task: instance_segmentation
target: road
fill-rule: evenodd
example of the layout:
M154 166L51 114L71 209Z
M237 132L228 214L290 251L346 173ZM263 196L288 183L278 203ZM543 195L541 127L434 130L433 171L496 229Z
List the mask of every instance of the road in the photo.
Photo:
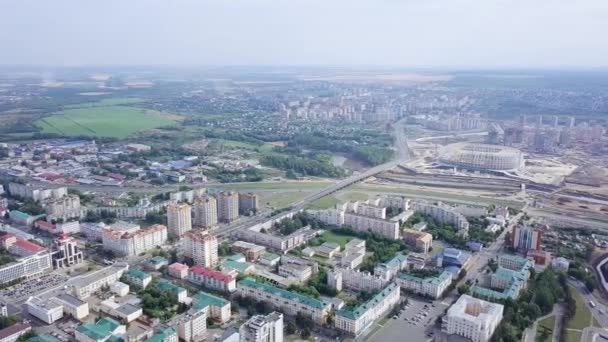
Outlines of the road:
M573 286L579 293L583 297L585 304L599 324L604 328L608 327L608 308L599 301L588 291L583 283L577 280L568 279L569 284ZM593 301L596 306L593 309L588 302Z

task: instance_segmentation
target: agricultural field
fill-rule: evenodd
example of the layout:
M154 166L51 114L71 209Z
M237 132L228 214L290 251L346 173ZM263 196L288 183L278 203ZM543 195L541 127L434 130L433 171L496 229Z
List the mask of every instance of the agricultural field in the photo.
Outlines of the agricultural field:
M35 125L47 133L56 133L70 136L83 135L105 137L125 138L135 133L173 124L175 123L174 118L159 112L139 108L116 105L103 106L97 105L88 106L67 109L62 112L41 119L35 122Z

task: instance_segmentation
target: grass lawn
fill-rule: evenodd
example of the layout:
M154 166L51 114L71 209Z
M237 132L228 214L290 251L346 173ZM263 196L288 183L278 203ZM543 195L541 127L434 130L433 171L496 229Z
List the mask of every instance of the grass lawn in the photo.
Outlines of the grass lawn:
M580 342L582 337L582 332L576 331L566 331L565 338L565 342Z
M383 193L390 193L394 194L427 199L435 199L442 200L445 202L452 202L468 204L494 204L500 206L508 206L517 209L521 209L523 206L523 202L517 201L496 199L488 197L484 197L467 195L461 195L450 193L445 193L437 191L432 191L397 187L393 187L371 184L355 184L351 189L368 192Z
M78 108L68 109L58 114L43 118L34 123L45 132L50 133L57 133L74 136L79 135L111 137L124 138L136 132L152 129L163 126L172 124L175 122L158 112L139 108L122 106L95 106L87 108Z
M338 200L333 196L326 196L312 203L305 208L309 209L323 209L334 208L338 202Z
M99 101L93 102L87 102L78 104L74 104L65 106L65 108L78 108L93 107L97 107L121 105L125 105L137 103L144 101L143 99L139 98L124 98L119 97L115 98L109 98L103 99Z
M274 208L281 208L286 207L300 200L310 193L309 192L299 191L287 191L283 192L279 192L272 195L267 199L267 204Z
M369 199L370 196L368 194L360 192L347 192L345 193L337 195L342 199L349 201L354 201L365 200Z
M280 189L305 190L314 190L323 188L331 184L330 182L322 181L308 181L304 182L294 181L287 181L283 182L253 182L231 183L224 183L208 184L207 187L212 188L231 189L238 190L249 190L262 189L267 190Z
M335 233L331 231L326 231L321 235L327 242L331 242L339 244L344 249L344 245L349 241L353 239L353 237L344 235L340 235Z
M552 338L552 335L555 324L555 316L551 316L549 317L544 319L540 321L539 321L536 334L536 340L540 342L550 342ZM547 331L548 335L546 339L542 340L542 341L539 339L541 331Z
M219 145L223 145L224 147L231 148L246 149L253 150L261 146L245 142L239 141L220 139L216 139L213 141Z
M576 302L576 312L574 317L567 322L566 327L567 329L571 329L582 330L585 328L593 325L592 317L591 313L587 307L582 297L574 287L569 286L572 295Z

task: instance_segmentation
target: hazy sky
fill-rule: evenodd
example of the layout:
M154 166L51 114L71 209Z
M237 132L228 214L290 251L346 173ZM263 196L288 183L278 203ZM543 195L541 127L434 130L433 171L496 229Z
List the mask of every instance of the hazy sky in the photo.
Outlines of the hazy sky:
M551 67L570 66L589 67L608 66L608 0L246 0L0 0L0 64L88 65L147 64L180 65L379 65L425 67Z

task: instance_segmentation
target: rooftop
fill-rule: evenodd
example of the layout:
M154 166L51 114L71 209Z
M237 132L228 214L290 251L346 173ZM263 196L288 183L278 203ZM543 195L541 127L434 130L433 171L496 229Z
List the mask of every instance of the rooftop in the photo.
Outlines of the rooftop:
M179 263L176 262L176 263L171 264L169 267L170 269L181 270L187 270L190 268L187 265Z
M152 337L146 340L146 342L166 342L168 341L170 336L178 335L175 329L173 328L167 328L162 331L153 335Z
M62 301L74 306L80 306L86 304L86 302L82 301L79 299L73 296L69 295L65 293L61 293L55 297L59 299Z
M369 310L386 298L390 294L394 291L400 291L399 286L395 283L391 283L384 288L384 289L369 300L352 310L339 310L336 314L343 317L351 319L357 319Z
M13 244L14 247L18 247L22 249L26 250L32 253L37 253L46 250L45 248L29 241L25 240L19 240Z
M190 272L215 279L219 281L226 282L230 282L234 280L232 276L224 274L223 273L207 269L204 268L199 266L194 266L190 268Z
M204 292L200 292L193 296L194 307L198 310L210 306L222 307L230 303L229 301L223 298Z
M78 331L94 340L100 340L108 338L120 325L120 323L110 318L105 317L101 319L95 323L85 323L81 325L77 328Z
M239 286L249 287L259 289L267 293L287 299L300 302L300 303L320 310L324 309L328 305L321 301L312 297L297 293L293 292L256 281L250 278L247 278L239 282Z
M405 273L402 273L399 277L400 279L413 281L430 283L435 284L441 283L447 279L451 279L452 275L448 271L444 271L438 275L434 277L422 278L409 274Z
M186 289L172 283L168 281L164 281L162 280L157 282L155 286L160 290L163 291L168 291L172 292L177 295L178 294L184 291L186 291Z
M250 266L249 264L241 262L230 260L224 260L226 261L222 262L222 266L233 269L241 273L245 272Z
M140 270L136 269L130 269L127 273L128 276L130 277L137 278L141 280L148 278L150 278L152 277L148 274Z
M18 323L3 329L1 330L0 331L0 340L2 340L8 337L18 333L24 330L26 330L31 329L31 328L30 324L22 324Z

